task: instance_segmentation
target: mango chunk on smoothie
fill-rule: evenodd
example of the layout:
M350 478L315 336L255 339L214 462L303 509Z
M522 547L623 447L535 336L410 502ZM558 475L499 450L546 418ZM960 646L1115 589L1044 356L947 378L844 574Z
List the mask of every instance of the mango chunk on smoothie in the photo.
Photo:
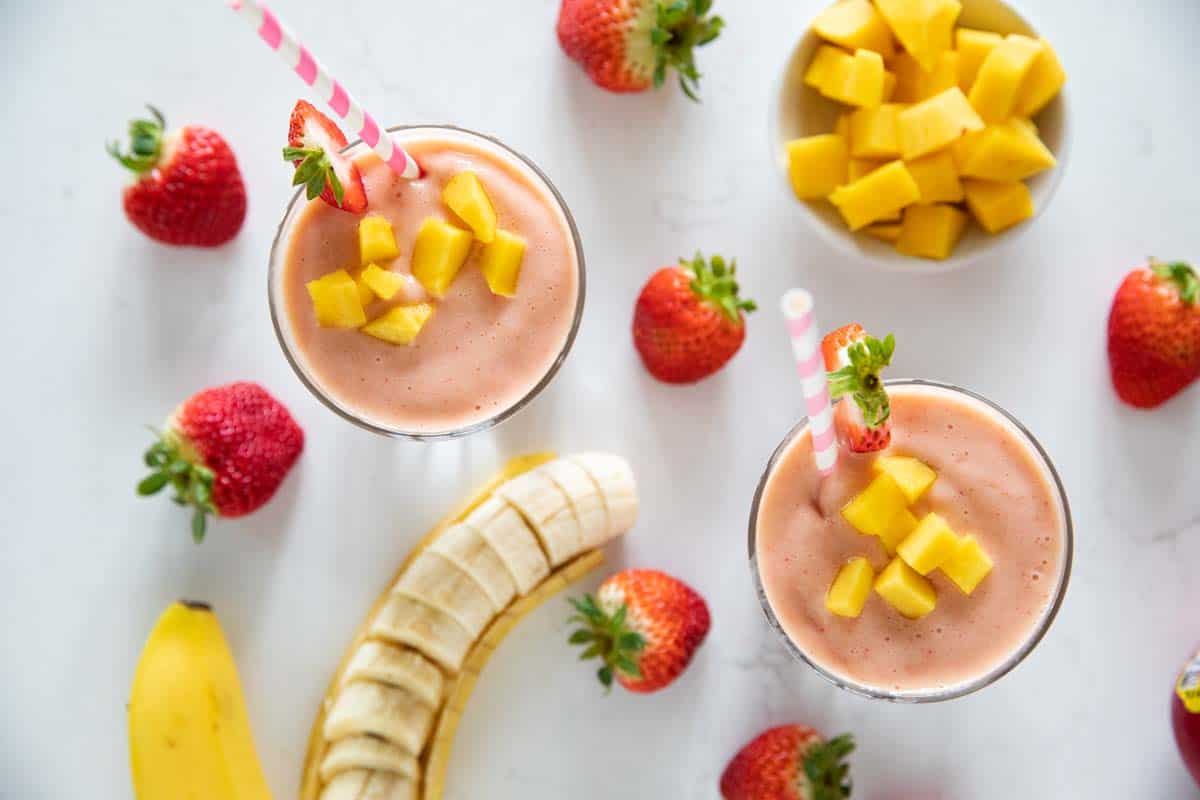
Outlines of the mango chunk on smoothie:
M483 246L480 253L479 264L486 281L493 294L510 298L515 296L522 262L526 247L526 241L521 237L502 229L497 229L493 241Z
M913 56L926 72L932 72L941 53L950 48L954 24L961 11L961 3L956 0L876 0L877 7L904 49Z
M907 106L899 104L885 103L876 108L855 110L850 116L850 155L858 159L889 159L898 157L900 152L897 128L898 113Z
M992 32L960 27L956 30L955 47L959 56L958 69L958 84L964 93L969 93L982 64L990 52L1003 41L1003 35Z
M857 618L861 613L871 590L875 576L874 571L869 561L863 557L854 557L841 567L826 596L826 607L831 613L848 618Z
M886 57L894 54L894 45L891 33L885 21L869 0L843 0L827 8L817 16L812 25L813 30L824 39L852 50L863 49L875 51Z
M1044 108L1058 93L1066 81L1067 75L1056 53L1047 41L1041 39L1043 49L1030 68L1019 90L1013 113L1020 116L1032 117Z
M889 556L895 555L897 548L918 526L919 521L909 509L905 508L895 515L879 538Z
M837 47L822 44L817 50L809 64L803 79L804 83L824 94L826 86L830 85L835 80L844 80L849 73L853 63L853 57L848 53Z
M362 332L387 342L399 345L411 345L435 310L430 303L419 303L414 305L397 306L363 327Z
M942 150L906 163L907 168L918 186L920 194L918 202L924 204L962 202L964 194L955 159L949 150Z
M434 217L429 217L423 223L416 237L412 259L412 273L430 294L439 299L443 297L469 254L473 238L471 233L456 227Z
M497 216L494 207L481 182L474 172L466 171L455 175L447 184L443 190L442 197L447 206L464 222L472 229L476 238L485 243L493 241L496 232Z
M932 71L926 72L913 57L906 53L900 53L888 64L898 80L893 98L896 102L912 103L922 101L958 84L959 54L949 49L939 56Z
M822 134L789 141L786 145L788 160L788 175L794 192L799 199L814 199L826 197L846 181L848 157L846 139L835 134Z
M842 515L855 529L864 534L874 536L881 536L886 532L891 521L899 512L907 508L904 494L892 478L886 474L880 474L863 490L849 501L841 510Z
M898 240L901 230L901 225L896 223L882 223L868 226L862 231L872 237L885 242L894 243Z
M879 106L883 101L885 78L885 70L882 56L876 52L858 48L852 57L847 71L843 76L837 71L832 71L827 82L821 91L825 96L848 105L871 108ZM844 65L844 61L837 64Z
M396 242L393 226L386 218L379 216L368 216L359 221L358 232L361 265L391 260L399 256L400 252Z
M984 129L985 124L956 85L933 97L916 104L901 112L898 117L898 130L902 155L905 160L911 161L949 145L967 132Z
M873 465L876 470L890 475L904 494L907 504L916 503L933 484L937 478L937 472L916 457L891 455L878 457Z
M354 328L362 326L366 320L357 285L349 273L344 270L338 270L306 283L306 288L312 300L318 323L321 327Z
M958 537L940 515L932 512L921 519L916 528L897 548L897 552L901 559L921 575L926 575L939 567L957 552L960 544Z
M1002 182L1019 181L1056 166L1056 158L1041 141L1031 124L1022 119L1011 119L1004 122L991 124L982 130L963 137L953 146L953 157L962 176Z
M916 205L906 208L899 238L896 243L897 251L909 256L938 260L946 259L953 251L969 223L969 216L955 206L942 204Z
M361 281L365 283L375 295L384 300L390 300L405 287L405 281L402 275L383 269L373 263L365 267L361 275Z
M993 234L1001 232L1033 216L1035 211L1030 192L1022 182L1008 182L1004 183L970 179L964 181L964 192L967 205L972 214L984 229Z
M358 275L353 277L358 291L360 303L364 309L376 299L375 293L363 278L361 270Z
M917 185L902 162L894 161L845 186L838 187L828 198L838 208L851 230L858 230L871 223L888 219L906 206L917 201L920 195Z
M874 589L885 601L903 615L911 619L923 617L936 608L936 591L931 583L912 569L900 558L894 558L879 574L874 583Z
M970 595L984 578L989 574L993 567L993 562L973 536L967 536L962 539L956 552L941 567L942 572L966 594Z
M1017 34L1010 34L990 51L981 65L968 96L971 105L985 122L1001 122L1013 114L1019 92L1027 74L1044 47L1041 41Z

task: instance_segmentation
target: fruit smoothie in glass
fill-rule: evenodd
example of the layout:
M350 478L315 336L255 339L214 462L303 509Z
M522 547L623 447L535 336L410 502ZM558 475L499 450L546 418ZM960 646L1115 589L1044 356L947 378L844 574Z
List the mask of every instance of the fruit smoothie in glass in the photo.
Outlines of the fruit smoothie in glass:
M761 600L770 622L783 634L791 651L837 685L863 695L910 702L948 699L982 688L1013 668L1044 635L1063 598L1071 561L1072 539L1068 502L1051 463L1034 438L1002 409L963 389L921 381L888 382L890 440L876 452L854 453L841 444L833 472L823 479L814 464L813 439L806 419L777 448L758 487L751 518L750 551ZM845 589L860 570L867 573L847 611Z
M296 373L317 397L342 416L375 432L424 439L455 437L491 427L516 412L549 382L570 349L581 315L584 292L583 256L574 223L561 197L541 172L524 157L488 137L455 128L428 126L391 129L393 139L417 160L424 172L417 180L404 180L360 143L348 151L361 174L368 207L354 214L299 193L289 208L272 248L269 297L277 335Z

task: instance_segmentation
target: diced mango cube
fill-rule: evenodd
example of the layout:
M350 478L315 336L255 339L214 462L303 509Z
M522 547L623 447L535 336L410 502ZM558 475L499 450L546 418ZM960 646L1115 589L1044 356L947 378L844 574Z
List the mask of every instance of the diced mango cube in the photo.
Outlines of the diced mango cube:
M850 158L849 163L847 176L849 182L853 182L879 168L886 162L872 159L868 159Z
M953 49L955 24L963 9L960 0L926 0L933 7L927 27L927 56L918 59L926 71L931 72L935 71L938 61L942 54Z
M1013 113L1020 116L1032 117L1042 110L1058 93L1065 83L1067 75L1056 53L1047 41L1041 40L1043 48L1030 68L1019 90Z
M961 10L961 3L956 0L876 0L877 7L904 49L915 58L925 71L932 72L941 53L950 48L954 24Z
M358 275L354 276L356 287L358 291L360 303L364 309L377 298L374 292L363 278L361 270Z
M896 102L913 103L930 98L953 86L958 85L958 69L959 55L950 49L938 56L933 71L927 73L912 56L906 53L899 53L890 64L897 77L897 84L893 98Z
M916 457L891 455L878 457L873 465L876 470L890 475L904 494L908 504L916 503L933 484L937 478L937 472Z
M405 287L404 277L397 273L383 269L372 263L363 269L361 280L367 284L374 294L385 300L390 300Z
M841 0L820 13L812 23L813 30L822 38L852 50L860 48L877 52L886 57L894 53L894 45L890 30L883 18L868 0Z
M361 332L391 343L401 345L410 345L415 339L434 311L433 305L428 303L418 303L411 305L396 306L363 327Z
M515 296L520 273L521 265L526 248L526 241L521 237L502 229L497 229L494 240L482 247L479 258L480 269L492 293L497 295L511 298Z
M871 590L875 576L874 571L869 561L864 557L854 557L841 567L826 596L826 608L834 614L845 617L856 618L860 615Z
M897 104L885 103L876 108L855 110L850 116L850 156L861 159L865 158L886 159L899 157L899 144L897 130L897 122L898 114L905 106Z
M835 124L834 134L844 138L849 146L850 142L850 129L851 111L840 114Z
M306 288L312 301L319 326L323 327L356 328L364 324L366 320L356 283L346 270L338 270L306 283Z
M442 197L447 206L464 222L472 229L476 238L485 243L491 242L495 236L497 221L497 216L493 205L477 175L469 170L455 175L444 187Z
M836 71L832 72L822 91L825 96L848 105L871 108L879 106L883 102L884 76L885 71L882 56L874 51L860 49L855 51L848 73L841 79Z
M824 94L826 86L830 84L834 79L843 80L848 75L853 63L853 56L837 47L822 44L817 50L809 64L804 76L804 83Z
M894 97L897 84L897 79L895 73L885 70L884 74L883 95L883 102L890 102Z
M898 240L901 232L901 225L898 223L883 223L870 225L863 229L863 232L872 237L885 242L894 243Z
M897 551L899 556L919 574L925 575L939 567L958 551L960 540L944 519L938 514L931 512L920 520L915 530L897 546Z
M887 219L903 208L919 200L919 188L901 161L894 161L845 186L838 187L828 198L837 207L851 229L858 230L873 222Z
M874 588L879 595L902 615L911 619L917 619L933 611L936 606L936 591L931 582L914 571L900 558L894 558L879 574L875 581Z
M822 134L794 140L787 143L789 180L797 197L801 199L814 199L828 196L839 186L846 182L848 155L846 140L835 134Z
M917 184L920 192L919 203L924 204L961 202L964 196L954 157L949 150L941 150L905 164Z
M990 124L984 129L966 136L954 145L954 156L959 172L964 176L999 182L1019 181L1057 165L1055 157L1041 141L1036 132L1028 123L1014 118L1001 123Z
M958 72L958 84L964 93L968 93L975 80L981 65L991 51L1003 41L1003 35L992 32L960 27L956 32L956 49L959 55Z
M412 273L430 294L439 299L443 298L469 253L473 234L430 216L423 223L416 237L412 259Z
M919 523L918 519L909 509L905 508L900 511L891 521L884 532L880 534L879 538L889 556L895 555L897 547L915 530Z
M371 215L360 220L358 226L358 234L360 254L360 265L391 260L399 256L400 252L396 242L393 227L386 218L376 215Z
M979 544L974 536L966 536L961 541L957 550L941 567L942 572L966 594L970 595L984 578L989 574L993 567L992 560Z
M911 256L939 260L949 257L967 228L969 217L965 212L952 205L935 204L911 206L905 209L900 236L896 243L897 252Z
M1025 184L1018 182L999 183L988 181L967 179L963 182L966 201L968 207L975 218L985 230L994 234L1005 230L1034 215L1034 208L1031 195Z
M1027 74L1044 47L1041 41L1017 34L1011 34L990 51L980 67L968 96L971 105L985 122L1000 122L1012 115L1020 89Z
M841 509L842 516L857 530L865 535L880 536L886 532L893 517L906 508L904 493L888 474L880 474L874 478L868 486L855 496Z
M949 145L968 131L981 130L985 124L967 101L960 89L956 86L903 110L898 116L898 130L902 155L905 160L911 161Z

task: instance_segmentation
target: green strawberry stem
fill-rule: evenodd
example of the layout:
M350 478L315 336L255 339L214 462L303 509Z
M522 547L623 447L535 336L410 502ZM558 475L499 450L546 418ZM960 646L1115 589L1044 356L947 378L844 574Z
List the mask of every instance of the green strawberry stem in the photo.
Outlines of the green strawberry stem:
M707 260L698 252L692 261L680 257L680 265L693 276L690 285L691 289L702 299L720 308L729 319L736 324L742 324L741 312L753 312L758 308L754 300L744 300L739 297L740 288L736 280L736 259L731 260L727 265L725 259L719 255Z
M128 169L139 174L149 171L158 163L161 153L163 136L165 128L165 118L155 106L146 105L154 119L134 119L129 124L130 145L128 153L122 153L118 141L109 142L106 149L116 160Z
M301 162L296 166L292 186L305 185L307 199L312 200L320 196L328 184L338 206L342 205L344 194L344 188L323 148L301 148L288 146L283 149L283 160L290 162Z
M577 612L567 621L582 626L571 633L568 640L571 645L587 645L578 658L587 660L598 657L604 662L597 672L597 677L606 690L611 690L615 671L635 679L642 677L637 658L646 645L645 638L627 626L627 606L623 604L610 616L599 607L592 595L585 595L582 599L570 598L570 602Z
M691 100L699 102L697 92L700 75L694 60L694 48L705 45L717 38L724 26L724 21L720 16L706 17L712 6L712 0L658 0L655 26L651 31L651 38L655 53L654 84L656 88L664 84L668 68L674 68L679 74L679 83L682 90Z
M844 759L856 748L852 735L844 734L821 744L815 745L805 753L803 765L805 774L811 787L811 800L842 800L851 796L852 783L849 777L849 766Z
M211 498L215 475L211 469L188 458L178 437L169 432L164 434L152 429L159 438L144 454L144 462L152 471L137 484L137 495L150 496L156 494L168 485L172 486L174 493L173 501L179 505L192 508L191 529L193 539L197 544L204 540L207 524L207 514L217 512Z
M1180 261L1164 262L1152 257L1148 260L1150 268L1157 276L1177 286L1182 304L1189 306L1194 305L1200 297L1200 281L1195 270L1188 263Z
M846 348L850 364L828 373L830 397L834 400L846 395L851 395L862 412L865 422L872 430L883 424L890 417L890 402L880 374L883 368L888 366L895 349L895 337L890 334L882 341L868 335Z

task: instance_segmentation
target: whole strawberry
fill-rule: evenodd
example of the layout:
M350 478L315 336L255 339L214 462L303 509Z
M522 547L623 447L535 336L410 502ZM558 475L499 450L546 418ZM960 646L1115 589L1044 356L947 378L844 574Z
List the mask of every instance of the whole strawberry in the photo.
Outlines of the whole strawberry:
M197 543L203 539L209 512L225 518L247 515L265 504L273 495L303 450L304 433L284 406L257 383L239 382L201 391L179 406L169 417L159 439L145 452L145 463L153 471L137 485L138 495L152 495L171 484L176 504L192 508L192 534Z
M1147 265L1135 269L1124 280L1115 295L1108 320L1108 352L1113 385L1119 397L1128 404L1140 408L1154 408L1177 394L1200 377L1200 282L1194 269L1184 262L1162 262L1151 258Z
M695 101L700 74L695 65L693 50L716 39L725 24L720 17L707 17L713 0L562 0L557 25L557 36L565 55L581 64L596 85L614 92L638 92L663 85L669 68L678 71L680 88Z
M736 276L736 260L727 264L721 256L714 256L709 263L698 253L692 261L681 259L679 265L663 268L654 273L642 290L636 303L633 324L634 343L648 371L660 380L672 383L689 383L697 381L717 371L737 353L745 338L744 314L756 310L754 301L740 299Z
M153 118L131 120L129 152L121 153L117 142L108 144L108 152L138 178L122 192L126 217L146 235L165 244L213 247L229 241L238 233L244 221L247 201L244 184L233 152L221 135L206 127L189 125L165 135L165 118L156 108L148 106Z
M340 152L348 143L346 137L331 119L304 100L297 100L289 120L289 145L283 149L283 158L296 166L292 185L305 185L307 199L312 200L318 197L334 207L354 213L361 213L368 207L364 183L359 169L350 158Z
M835 409L835 424L851 451L862 453L880 451L889 446L891 439L889 398L880 375L883 368L889 365L895 348L895 339L891 334L881 341L868 335L861 325L853 323L826 335L822 341L822 353L828 374L830 397L835 399L848 395L853 402L843 401Z
M790 724L769 729L744 746L727 765L720 780L720 791L724 800L839 800L850 797L852 785L849 776L849 767L844 760L854 749L853 737L844 734L826 742L812 727Z
M578 613L570 619L582 626L570 635L570 644L587 646L580 659L599 657L603 662L597 673L600 682L608 689L615 678L628 691L643 693L656 691L669 685L684 671L707 635L710 625L710 613L703 598L683 582L656 570L630 569L613 574L601 584L596 595L569 600Z

